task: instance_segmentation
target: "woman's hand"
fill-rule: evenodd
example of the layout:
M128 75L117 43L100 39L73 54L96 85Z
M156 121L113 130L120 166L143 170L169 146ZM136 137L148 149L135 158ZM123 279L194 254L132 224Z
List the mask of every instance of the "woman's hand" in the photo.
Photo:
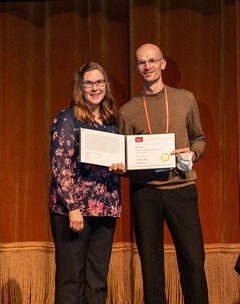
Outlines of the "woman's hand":
M117 164L113 164L109 167L109 171L112 171L117 174L122 174L126 172L125 167L123 164L124 163L115 163Z
M82 231L84 227L84 220L82 214L79 209L77 209L69 212L69 227L72 231L76 233Z

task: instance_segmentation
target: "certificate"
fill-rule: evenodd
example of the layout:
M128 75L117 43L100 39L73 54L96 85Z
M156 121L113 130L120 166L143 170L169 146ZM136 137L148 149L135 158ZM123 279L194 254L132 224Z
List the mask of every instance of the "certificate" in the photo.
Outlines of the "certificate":
M121 163L125 164L125 136L123 135L106 132L93 130L90 129L80 128L80 142L79 146L80 154L80 160L81 162L93 164L110 167L113 163Z
M167 133L165 134L137 135L132 135L126 136L127 156L126 154L127 170L146 169L171 169L176 167L176 159L175 155L170 154L175 148L175 133Z
M80 141L79 145L80 159L81 162L99 165L108 167L117 163L124 163L126 170L161 169L171 169L176 167L176 156L170 154L175 148L175 133L143 135L123 135L111 133L88 129L80 128Z

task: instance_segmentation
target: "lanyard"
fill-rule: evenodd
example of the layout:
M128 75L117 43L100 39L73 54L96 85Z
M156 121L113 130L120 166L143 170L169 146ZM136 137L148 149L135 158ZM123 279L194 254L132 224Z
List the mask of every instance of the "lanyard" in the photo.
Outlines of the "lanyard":
M169 114L168 99L167 90L165 84L164 86L165 99L166 111L166 133L168 133L169 127ZM144 106L145 114L147 122L149 134L152 134L151 126L149 118L147 106L146 101L144 97L143 90L142 91L142 99Z

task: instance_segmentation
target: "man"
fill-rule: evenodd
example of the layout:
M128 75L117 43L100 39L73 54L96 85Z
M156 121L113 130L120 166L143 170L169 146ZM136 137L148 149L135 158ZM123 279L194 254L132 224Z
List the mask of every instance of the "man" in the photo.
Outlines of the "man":
M199 218L197 191L195 184L197 176L192 164L200 159L205 151L205 140L201 126L198 108L195 98L191 92L166 86L163 82L162 73L166 66L166 62L160 49L154 44L144 44L136 50L136 68L142 79L142 92L122 107L119 112L119 132L126 135L147 134L175 133L176 145L176 150L171 153L177 156L177 168L173 170L140 170L131 172L131 198L133 211L135 234L142 267L145 304L161 304L166 303L164 270L164 220L168 225L176 250L181 283L185 304L208 304L208 294L204 266L204 247L201 226Z

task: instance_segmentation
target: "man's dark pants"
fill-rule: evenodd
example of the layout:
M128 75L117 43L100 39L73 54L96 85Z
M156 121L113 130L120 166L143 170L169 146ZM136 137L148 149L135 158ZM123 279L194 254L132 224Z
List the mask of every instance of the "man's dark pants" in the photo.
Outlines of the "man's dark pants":
M165 288L164 265L164 220L170 231L176 250L181 283L185 304L208 304L208 293L204 267L205 254L201 227L198 210L198 199L197 190L195 184L190 185L173 189L161 190L135 184L131 184L131 194L134 222L134 226L137 245L141 261L143 276L144 294L145 304L166 304Z

